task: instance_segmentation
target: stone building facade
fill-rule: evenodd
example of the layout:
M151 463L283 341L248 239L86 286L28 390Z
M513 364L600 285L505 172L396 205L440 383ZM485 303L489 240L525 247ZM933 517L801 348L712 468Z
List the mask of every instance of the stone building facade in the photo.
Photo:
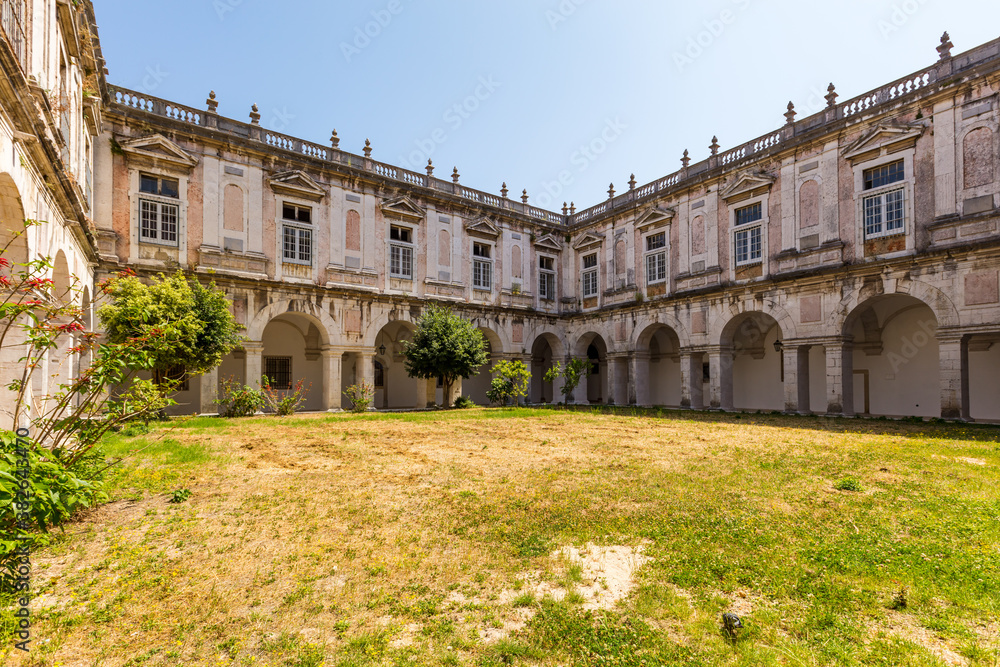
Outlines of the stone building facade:
M543 381L544 371L556 360L588 356L596 369L575 392L575 402L726 409L1000 420L1000 39L955 56L946 34L931 67L843 102L831 85L825 110L800 119L790 105L782 128L728 151L712 140L709 159L694 164L685 154L681 170L644 186L632 181L592 209L548 211L530 205L528 198L483 192L463 186L460 174L418 173L376 161L368 144L359 155L343 150L335 133L324 145L266 130L255 107L246 122L223 116L213 93L199 109L112 86L100 79L100 137L93 141L93 206L81 224L94 225L93 245L73 252L97 252L96 280L127 265L146 275L182 267L226 290L248 342L213 372L191 380L177 398L184 412L211 412L219 381L231 377L252 383L264 373L285 385L302 378L312 387L306 408L321 411L343 407L342 389L363 379L377 385L376 408L416 408L445 400L435 383L406 377L401 352L426 302L448 303L482 329L494 358L521 358L532 368L531 401L560 400L559 387ZM484 403L490 375L486 367L461 390Z

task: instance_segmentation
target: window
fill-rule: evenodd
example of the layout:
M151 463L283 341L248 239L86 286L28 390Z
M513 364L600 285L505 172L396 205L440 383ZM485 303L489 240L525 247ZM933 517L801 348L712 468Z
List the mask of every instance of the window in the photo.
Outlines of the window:
M646 280L647 284L654 284L666 281L666 232L662 232L651 235L646 238Z
M282 208L282 256L284 262L296 264L311 265L312 261L312 229L300 225L311 225L311 209L285 202Z
M154 175L140 174L139 223L140 241L174 246L178 245L179 204L175 202L179 197L179 181L175 179L163 178Z
M390 277L413 280L413 261L412 230L406 227L396 226L390 226Z
M263 357L264 369L264 375L268 378L271 388L278 390L289 390L292 388L291 375L291 357Z
M384 388L384 367L380 362L376 361L374 365L374 387L379 388Z
M863 174L864 191L879 190L879 192L862 197L862 212L864 223L865 238L869 239L898 234L905 232L905 189L903 185L894 185L903 182L905 175L903 159L889 164L865 170Z
M762 203L758 203L735 210L735 258L737 266L760 263L762 259L762 229L761 222L763 218L762 213Z
M554 258L548 257L539 257L539 294L541 299L550 301L556 299L555 278L555 263Z
M583 258L583 266L584 270L582 275L583 287L583 297L587 298L598 296L598 282L597 253L588 255Z
M491 248L488 244L474 243L473 248L473 288L481 290L492 290L492 275Z
M176 382L176 391L181 392L185 392L190 390L189 376L184 366L180 365L176 365L170 367L166 372L166 377L169 381Z

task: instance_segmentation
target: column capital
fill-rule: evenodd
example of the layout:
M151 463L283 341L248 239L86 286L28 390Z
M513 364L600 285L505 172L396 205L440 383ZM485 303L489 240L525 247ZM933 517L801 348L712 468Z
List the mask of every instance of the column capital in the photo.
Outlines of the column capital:
M264 348L264 344L262 342L250 341L245 341L242 345L245 352L249 354L252 353L258 354L263 352Z

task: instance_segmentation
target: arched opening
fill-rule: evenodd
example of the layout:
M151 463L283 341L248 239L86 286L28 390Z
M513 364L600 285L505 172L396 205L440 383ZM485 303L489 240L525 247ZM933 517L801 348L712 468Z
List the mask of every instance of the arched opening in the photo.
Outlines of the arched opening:
M546 333L537 337L532 345L531 362L530 370L531 374L529 398L532 403L555 403L562 400L561 390L562 381L549 382L544 379L545 374L552 368L555 362L563 359L563 346L561 342L554 334Z
M374 362L382 367L382 387L376 386L373 406L377 409L411 409L425 405L428 397L419 396L420 389L427 384L407 375L405 368L404 343L412 339L415 328L408 322L396 321L391 322L381 329L376 337ZM434 388L437 383L433 380L428 380ZM379 368L375 367L373 375Z
M650 405L676 407L681 406L681 366L679 338L673 329L663 324L654 324L647 328L639 337L636 350L637 357L636 370L636 400L639 405Z
M969 399L969 416L976 421L1000 422L1000 333L973 335L968 339Z
M591 363L589 371L582 380L580 385L574 393L574 402L597 404L609 402L610 394L608 383L608 368L607 347L603 338L598 334L592 332L586 334L578 341L576 349L576 357L586 357Z
M479 370L477 374L463 381L463 395L469 396L477 405L488 405L489 401L487 396L492 380L491 368L502 359L503 350L501 341L498 335L490 329L483 327L479 327L479 331L483 336L489 359Z
M318 411L324 409L324 380L322 350L326 342L322 325L311 317L300 313L288 312L271 319L264 328L261 342L263 346L261 364L261 375L267 377L271 388L281 395L288 395L294 392L300 382L307 391L300 411ZM257 378L249 378L252 385Z
M721 343L723 347L722 365L720 369L721 389L721 407L725 409L781 411L785 408L784 387L784 368L781 342L783 333L776 320L769 315L761 312L747 312L736 317L724 327Z
M12 277L28 259L28 247L24 227L25 216L17 188L9 174L3 172L0 176L0 255L14 265L10 267L0 267L0 275ZM23 331L18 327L12 327L8 333L0 350L0 376L6 380L21 377L24 366L20 360L25 354L25 341ZM3 390L0 394L0 424L5 428L12 428L19 425L10 423L16 399L15 392Z
M884 295L869 299L854 309L845 322L844 333L852 343L852 372L849 380L852 384L854 413L862 415L941 417L941 401L939 351L936 337L937 319L929 306L917 298L906 295Z

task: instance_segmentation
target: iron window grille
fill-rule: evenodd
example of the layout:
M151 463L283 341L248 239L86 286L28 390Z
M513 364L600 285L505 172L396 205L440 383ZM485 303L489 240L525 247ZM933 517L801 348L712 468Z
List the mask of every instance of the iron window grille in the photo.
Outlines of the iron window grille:
M292 387L292 361L291 357L263 357L264 369L264 374L267 378L272 389L281 390L290 390Z
M27 42L25 28L25 0L3 0L0 12L0 26L22 70L26 71L27 57Z

